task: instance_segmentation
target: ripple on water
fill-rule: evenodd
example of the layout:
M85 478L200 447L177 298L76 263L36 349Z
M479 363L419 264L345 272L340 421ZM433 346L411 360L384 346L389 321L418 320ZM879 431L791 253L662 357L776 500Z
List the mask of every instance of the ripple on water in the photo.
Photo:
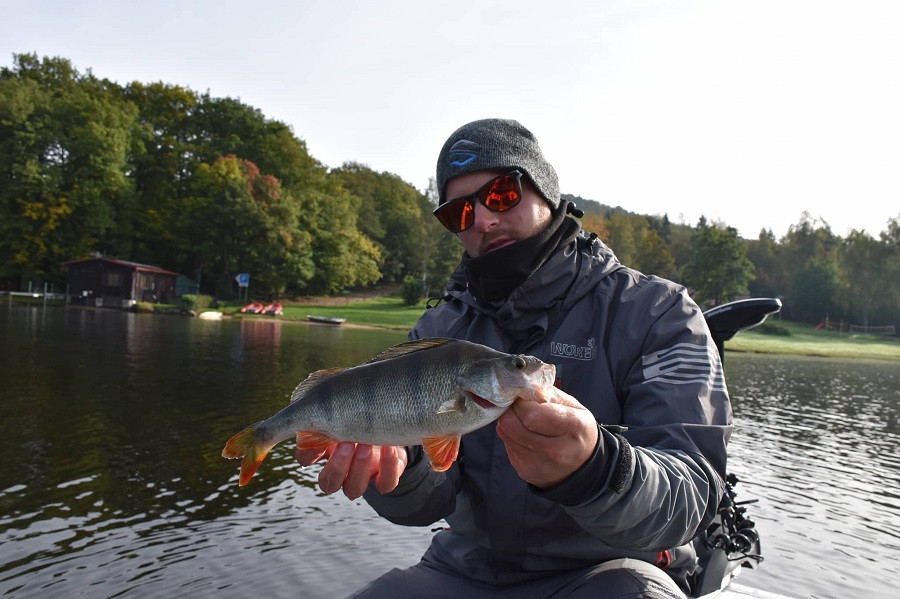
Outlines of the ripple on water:
M0 410L0 435L9 458L0 463L0 534L0 596L173 597L266 596L343 597L390 568L417 563L433 533L428 529L397 527L377 517L363 502L322 494L316 487L317 467L298 469L288 443L277 447L248 486L237 487L237 462L221 460L221 446L232 433L283 406L290 390L312 370L361 362L404 337L300 326L274 326L220 322L212 329L193 319L159 318L95 311L48 311L45 318L19 323L14 309L0 311L0 330L11 342L0 345L0 378L5 384ZM739 476L738 500L759 499L747 509L761 531L765 560L759 570L742 575L742 584L799 597L856 596L863 580L867 597L894 597L900 554L900 383L897 365L734 355L726 359L728 386L733 395L736 427L730 447L730 468Z

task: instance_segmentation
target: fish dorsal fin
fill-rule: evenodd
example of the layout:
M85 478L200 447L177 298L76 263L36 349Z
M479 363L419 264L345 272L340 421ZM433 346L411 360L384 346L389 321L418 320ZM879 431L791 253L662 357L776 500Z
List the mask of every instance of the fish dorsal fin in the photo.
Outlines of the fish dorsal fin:
M344 370L344 368L338 367L333 368L323 369L310 373L307 378L298 384L291 395L290 402L293 403L306 394L311 387L325 379Z
M455 340L448 338L424 338L422 339L405 342L395 345L385 350L366 362L367 364L377 362L388 360L419 351L437 348Z

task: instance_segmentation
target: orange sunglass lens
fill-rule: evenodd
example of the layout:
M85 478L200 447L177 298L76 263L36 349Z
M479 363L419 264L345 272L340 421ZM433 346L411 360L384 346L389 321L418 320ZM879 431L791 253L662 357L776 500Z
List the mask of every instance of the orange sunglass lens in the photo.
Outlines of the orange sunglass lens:
M503 212L516 206L521 199L522 193L519 172L502 175L491 181L475 193L468 196L451 200L441 205L433 213L445 227L452 232L457 233L470 228L474 222L475 201L479 201L490 210L494 212Z
M446 203L440 206L434 213L442 224L449 230L453 232L460 232L470 227L474 220L474 208L471 202L467 199L458 199Z
M458 230L461 231L468 229L474 222L474 209L472 205L469 201L464 201L460 210L459 209L460 214L457 220L459 224Z
M505 211L515 206L520 201L520 193L516 178L509 176L498 179L484 195L483 202L490 210L497 212Z

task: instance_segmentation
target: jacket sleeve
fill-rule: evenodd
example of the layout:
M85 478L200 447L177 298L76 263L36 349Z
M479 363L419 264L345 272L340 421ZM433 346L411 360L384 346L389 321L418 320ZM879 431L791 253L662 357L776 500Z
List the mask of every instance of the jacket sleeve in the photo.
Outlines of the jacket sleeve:
M397 488L386 494L380 494L371 483L362 497L379 515L396 524L411 526L426 526L450 515L455 509L457 491L459 487L459 472L457 462L444 472L437 472L432 469L421 446L412 446L407 448L409 458L407 467L401 476ZM410 340L420 339L422 322L409 333Z
M553 488L534 492L558 502L586 530L611 546L655 552L684 544L712 520L724 488L726 445L732 429L731 410L720 359L699 307L682 291L672 291L665 297L638 288L623 298L635 308L619 310L607 352L622 413L620 426L602 426L597 450L588 462L568 479ZM649 312L652 325L640 324L640 313L646 321ZM592 398L577 398L589 408Z
M420 446L408 447L409 455L408 466L401 476L398 486L391 492L383 495L375 489L374 484L370 484L363 497L379 515L396 524L410 526L426 526L450 515L455 508L458 483L458 467L455 463L450 469L444 472L437 472L432 469Z

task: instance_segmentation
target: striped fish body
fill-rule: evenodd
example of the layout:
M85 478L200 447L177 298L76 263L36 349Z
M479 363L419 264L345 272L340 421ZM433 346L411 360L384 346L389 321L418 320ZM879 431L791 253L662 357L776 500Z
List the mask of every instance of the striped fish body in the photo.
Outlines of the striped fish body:
M457 457L460 436L484 426L499 417L521 393L530 389L546 390L554 381L556 368L533 357L506 354L478 344L459 340L435 338L399 344L361 365L345 369L331 369L314 372L294 390L289 405L271 417L249 427L228 441L222 456L232 458L243 457L240 485L246 484L270 449L279 442L295 437L300 449L326 449L343 440L376 445L423 445L435 470L446 470Z

